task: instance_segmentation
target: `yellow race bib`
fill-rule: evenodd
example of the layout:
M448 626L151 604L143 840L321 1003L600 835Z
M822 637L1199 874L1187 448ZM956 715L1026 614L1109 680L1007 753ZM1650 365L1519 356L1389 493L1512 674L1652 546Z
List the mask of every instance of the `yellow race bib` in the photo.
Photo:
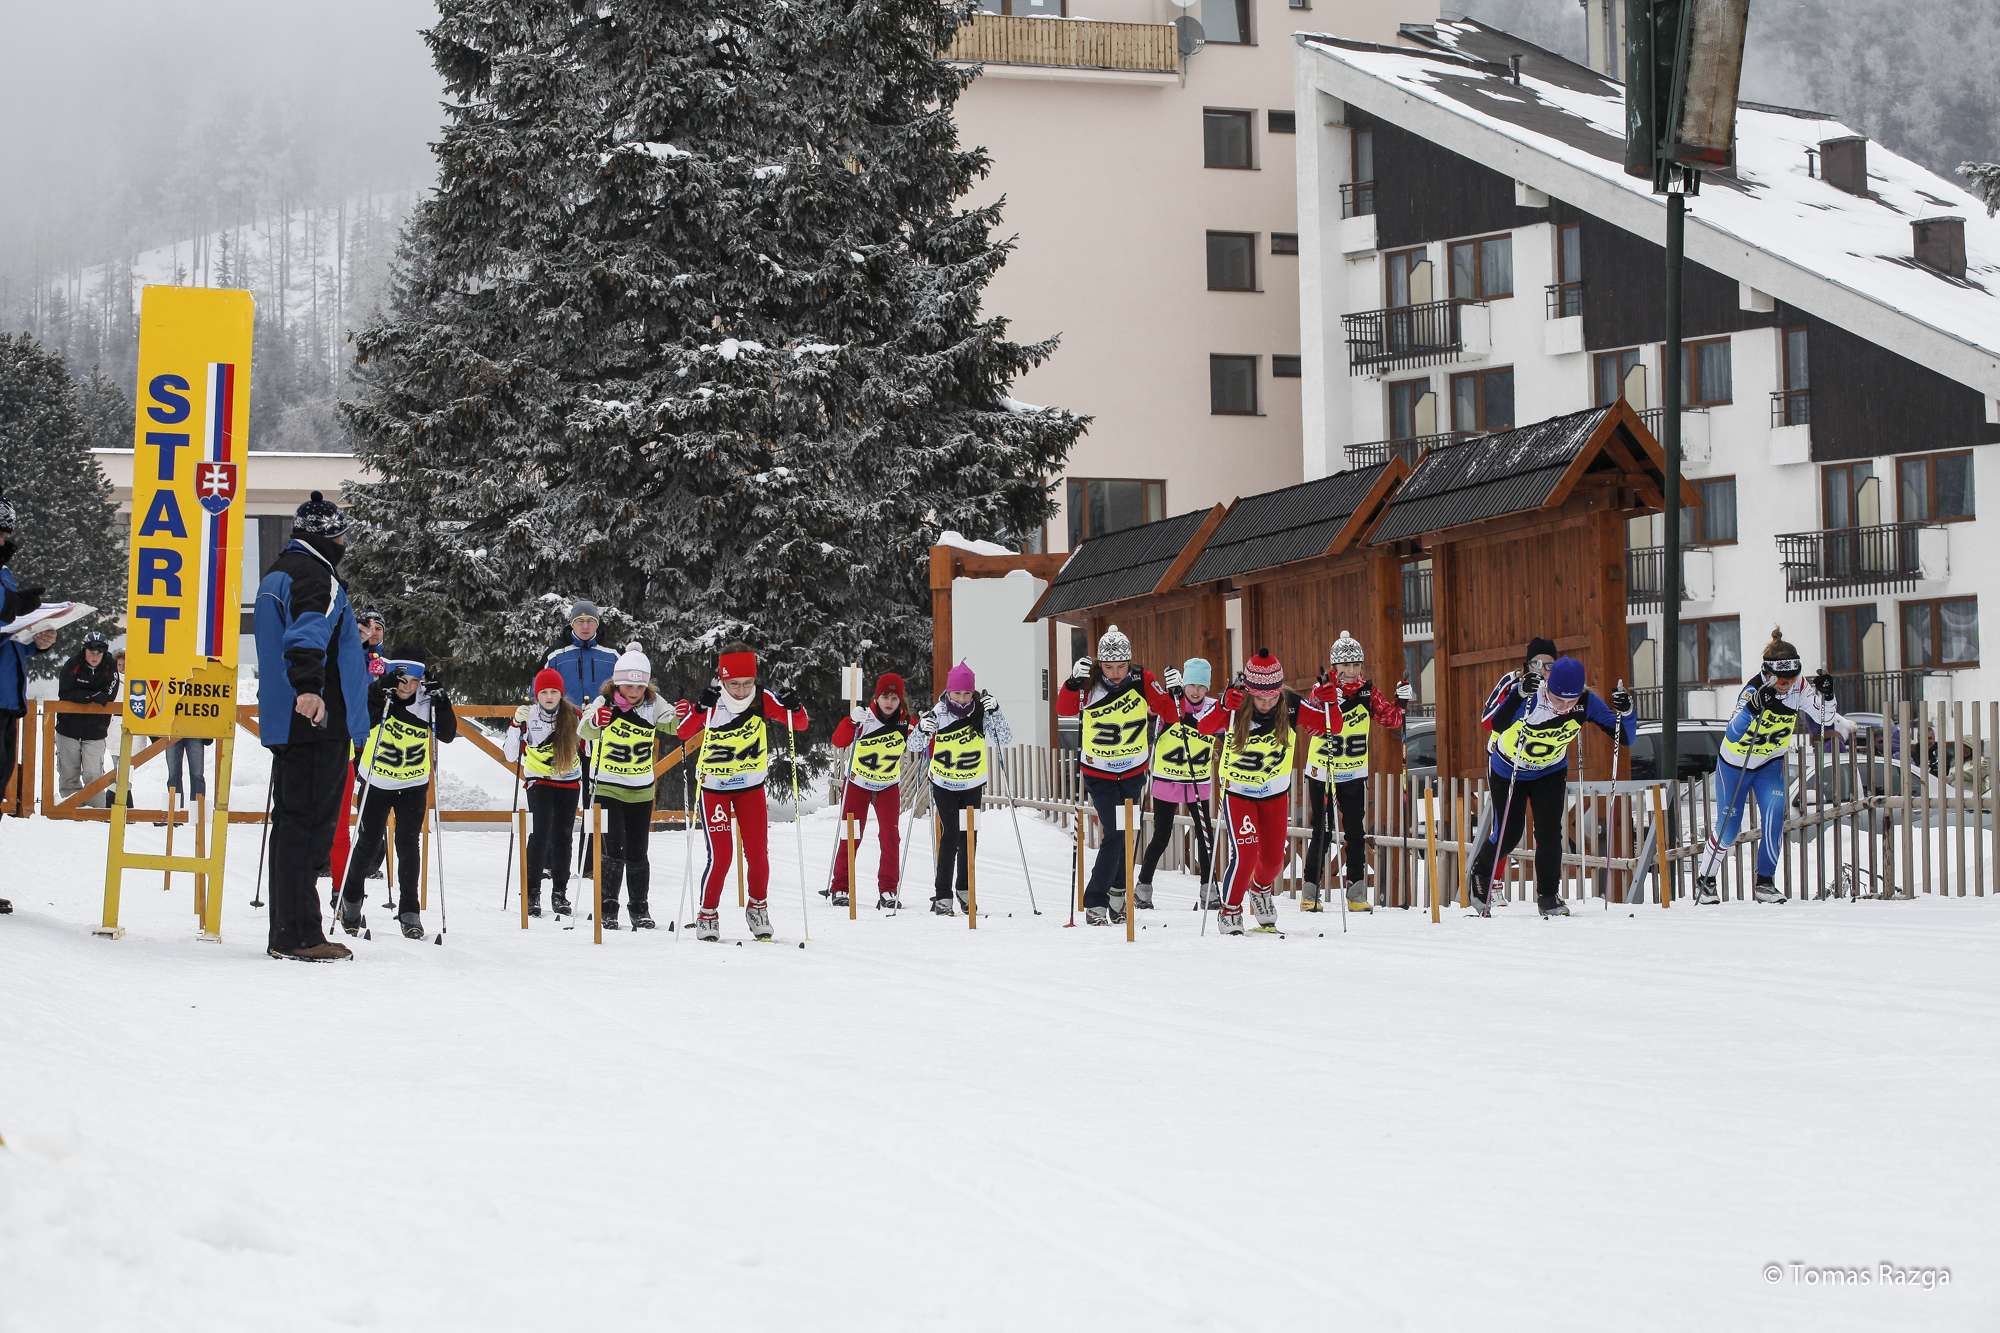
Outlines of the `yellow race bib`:
M1288 789L1296 750L1297 728L1288 728L1286 741L1281 748L1274 732L1254 734L1239 748L1233 738L1224 746L1220 775L1230 791L1243 796L1258 797L1273 795Z
M1214 737L1203 735L1192 721L1182 720L1164 730L1159 737L1154 749L1154 772L1162 780L1186 783L1196 783L1209 781L1216 743Z
M697 767L704 786L714 790L733 790L751 787L762 782L768 770L768 731L766 720L754 703L733 722L721 728L710 727L705 731Z
M1749 728L1739 740L1725 740L1721 747L1723 753L1736 760L1765 759L1781 753L1788 748L1797 725L1797 713L1793 711L1771 711L1755 715Z
M1495 746L1516 773L1532 773L1551 768L1565 759L1582 726L1582 708L1578 709L1560 719L1534 726L1517 721L1495 736Z
M968 719L936 733L931 746L930 776L933 782L949 790L966 790L984 784L987 770L987 746L983 730Z
M907 734L901 727L885 727L866 736L858 737L852 746L850 761L850 780L856 785L870 791L880 791L896 785L907 745Z
M424 784L430 776L429 731L391 713L371 731L364 746L361 768L370 784L383 789L402 789Z
M654 783L654 765L657 743L657 732L652 722L634 714L619 712L601 733L596 743L595 769L598 782L623 787L646 787Z
M1358 695L1356 700L1341 712L1343 727L1341 733L1335 736L1320 734L1313 736L1308 754L1308 764L1338 781L1365 770L1367 766L1372 718L1366 699Z
M1084 761L1092 767L1108 772L1124 772L1143 766L1149 750L1147 731L1150 710L1142 688L1127 688L1081 710L1081 745Z

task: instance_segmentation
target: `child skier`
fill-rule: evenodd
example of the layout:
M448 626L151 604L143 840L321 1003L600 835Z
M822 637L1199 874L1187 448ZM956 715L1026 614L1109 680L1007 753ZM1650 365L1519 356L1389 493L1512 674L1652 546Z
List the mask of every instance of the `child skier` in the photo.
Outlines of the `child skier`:
M845 906L849 900L848 844L845 819L852 816L857 845L872 809L877 818L880 861L877 872L879 909L899 909L900 777L911 726L904 679L896 673L882 673L874 684L871 704L859 704L834 728L832 747L850 751L841 804L842 832L834 860L829 898L834 905Z
M987 776L991 746L1011 744L1012 730L989 691L977 690L973 669L963 660L948 672L945 692L933 709L919 718L919 732L909 740L913 753L929 753L932 800L940 826L932 911L940 916L954 916L953 897L955 891L959 910L970 910L969 893L970 859L960 821L960 810L980 807Z
M1321 912L1321 875L1332 841L1331 817L1336 804L1343 841L1346 908L1350 911L1369 912L1373 905L1365 879L1365 797L1371 723L1393 731L1402 727L1413 692L1407 680L1399 681L1392 699L1367 679L1363 646L1343 629L1328 653L1333 678L1322 675L1310 697L1324 718L1329 709L1340 714L1344 722L1335 734L1318 734L1308 749L1307 766L1312 834L1306 857L1301 911Z
M1530 807L1534 817L1538 908L1543 918L1571 914L1560 896L1562 830L1569 752L1587 720L1629 747L1637 731L1632 698L1623 686L1613 691L1609 706L1586 688L1584 664L1571 657L1556 658L1549 665L1546 681L1536 667L1536 644L1531 644L1524 670L1504 677L1490 698L1482 724L1491 731L1489 789L1493 815L1492 829L1474 858L1468 887L1476 914L1491 916L1491 892L1497 863L1519 842Z
M1757 801L1762 831L1756 854L1755 902L1782 903L1787 900L1774 881L1784 836L1786 783L1785 755L1802 712L1821 727L1832 726L1843 739L1852 735L1853 725L1836 710L1832 677L1822 668L1809 683L1802 680L1802 664L1796 649L1776 628L1762 654L1761 671L1742 688L1723 742L1716 773L1716 801L1723 815L1706 842L1696 880L1695 903L1713 906L1721 901L1716 875L1724 856L1737 837L1749 798Z
M417 888L424 861L421 839L428 812L433 770L430 738L446 744L457 738L457 723L449 699L433 677L429 679L420 653L401 659L385 659L385 672L369 683L367 701L372 726L355 765L361 785L359 830L345 868L341 902L341 927L351 936L361 930L366 871L384 846L389 815L395 813L399 887L398 922L406 939L424 939Z
M604 810L602 861L602 923L605 929L618 929L618 894L624 886L630 925L635 930L656 928L649 907L651 818L656 792L655 764L659 733L674 731L677 711L663 702L652 682L652 666L640 643L634 640L616 658L609 678L601 685L595 702L584 711L577 732L590 747L589 775L594 804Z
M757 654L745 643L731 643L719 653L717 678L692 705L684 700L674 705L682 740L703 737L697 766L701 787L701 815L707 851L700 905L695 924L698 939L719 940L719 902L739 831L748 872L747 924L756 940L770 940L772 933L767 899L770 874L765 783L769 767L771 722L801 733L810 725L807 712L790 692L759 687Z
M583 774L579 746L580 711L567 700L564 680L557 670L544 666L533 680L534 703L518 707L502 743L507 759L520 764L526 790L531 829L526 848L529 916L542 916L541 887L544 876L553 881L552 907L556 916L570 915L572 908L567 894L573 830Z
M1285 864L1289 837L1289 795L1298 756L1298 737L1341 725L1341 718L1284 698L1285 669L1268 648L1260 648L1224 694L1223 709L1209 713L1199 727L1206 735L1226 734L1219 771L1224 788L1223 812L1230 839L1219 925L1223 934L1244 934L1243 907L1246 896L1260 932L1276 932L1273 888Z
M1180 670L1168 667L1162 679L1133 663L1131 640L1113 624L1099 639L1096 665L1089 656L1079 658L1057 698L1057 715L1081 717L1081 764L1085 790L1097 812L1105 836L1092 867L1084 895L1087 925L1100 926L1124 921L1126 892L1123 837L1118 830L1119 812L1127 800L1143 811L1149 775L1149 723L1153 716L1169 726L1180 721L1180 711L1168 691L1182 684Z
M1194 827L1200 894L1196 908L1201 911L1219 904L1219 894L1211 882L1214 842L1209 807L1212 792L1211 777L1216 741L1199 730L1202 720L1220 708L1220 701L1210 694L1211 667L1205 658L1189 658L1179 670L1180 689L1168 691L1175 701L1177 720L1160 730L1153 747L1151 792L1154 821L1133 892L1133 907L1142 910L1153 909L1153 880L1157 865L1171 839L1175 819L1182 808L1187 809Z

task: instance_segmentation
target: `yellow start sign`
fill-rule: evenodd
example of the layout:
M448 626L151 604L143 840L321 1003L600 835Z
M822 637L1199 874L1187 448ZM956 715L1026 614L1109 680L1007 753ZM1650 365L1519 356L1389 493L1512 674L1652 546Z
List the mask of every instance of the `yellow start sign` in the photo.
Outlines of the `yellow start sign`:
M234 723L247 479L249 389L254 305L249 292L149 285L142 291L126 632L126 727L138 735L227 736Z

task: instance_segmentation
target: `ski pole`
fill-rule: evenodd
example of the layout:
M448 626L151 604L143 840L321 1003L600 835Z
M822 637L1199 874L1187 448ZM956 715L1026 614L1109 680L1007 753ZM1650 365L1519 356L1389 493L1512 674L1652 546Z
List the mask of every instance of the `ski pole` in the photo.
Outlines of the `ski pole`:
M592 745L590 752L591 759L588 786L589 799L584 807L584 834L579 840L579 846L576 874L579 879L583 878L584 867L594 842L594 821L591 813L594 809L598 770L602 749L602 745ZM569 931L575 929L577 915L572 902L572 909L568 916L564 929ZM601 916L601 900L597 909Z
M439 705L437 697L432 697L427 714L431 768L427 801L429 806L439 879L440 915L440 929L433 942L440 947L443 943L448 926L445 891L445 881L441 813L436 799L437 779L441 763L436 744L436 710Z
M514 863L515 816L518 812L522 780L522 760L518 755L513 765L514 771L513 794L510 802L509 833L506 856L503 866L503 896L502 911L506 909L510 896ZM525 748L525 727L521 727L521 746Z
M687 758L684 746L680 765L683 769L683 830L684 856L681 889L673 926L679 938L685 938L687 921L685 909L691 878L691 862L694 827L692 819L695 808L691 801L691 761ZM705 812L703 826L705 836Z
M805 860L802 819L803 811L800 799L796 742L796 731L793 727L793 709L787 708L786 725L790 763L791 790L794 818L799 889L801 898L803 940L810 941L810 927L808 905L808 893L805 877Z
M1003 783L1007 785L1009 807L1022 864L1033 916L1042 915L1036 902L1028 860L1025 851L1025 842L1018 823L1018 801L1009 781L1004 756L1004 749L996 749L999 771Z
M261 884L273 804L275 769L275 764L267 774L267 795L263 825L260 835L260 848L253 893L252 907L260 908L264 905L261 899Z
M1518 784L1518 758L1521 742L1517 739L1514 753L1509 755L1509 789L1500 820L1493 828L1492 837L1495 854L1489 870L1487 901L1490 912L1493 890L1500 881L1501 867L1507 853L1502 850L1506 826L1511 818L1511 809ZM1520 701L1515 727L1525 732L1526 723L1524 714L1533 702L1531 697Z
M1610 876L1608 863L1609 853L1605 850L1608 845L1608 824L1615 815L1617 807L1617 794L1615 789L1619 770L1619 759L1624 721L1623 715L1617 715L1613 730L1610 772L1610 786L1605 807L1601 807L1601 817L1599 822L1607 827L1600 829L1599 836L1600 852L1605 855L1607 862L1603 897L1606 911L1609 907L1609 890ZM1621 677L1617 682L1616 691L1623 691L1624 685Z
M1228 757L1236 738L1234 725L1237 709L1232 707L1226 710L1225 737L1218 768L1217 792L1218 806L1230 836L1229 868L1218 882L1214 909L1218 914L1226 897L1228 884L1232 878L1237 858L1234 825L1228 809L1226 775ZM1211 910L1208 897L1204 895L1201 934L1205 936ZM1245 674L1240 671L1231 680L1230 689L1240 694L1246 682Z

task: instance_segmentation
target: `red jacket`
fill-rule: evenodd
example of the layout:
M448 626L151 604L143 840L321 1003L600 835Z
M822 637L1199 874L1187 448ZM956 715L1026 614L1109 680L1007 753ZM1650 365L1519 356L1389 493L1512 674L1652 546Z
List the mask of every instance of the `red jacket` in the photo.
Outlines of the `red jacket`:
M1344 683L1335 678L1321 682L1311 691L1311 700L1323 717L1328 703L1334 704L1336 715L1345 711L1365 687L1368 692L1368 708L1376 724L1387 729L1399 729L1405 724L1405 710L1401 702L1367 680Z
M1117 689L1133 688L1129 683L1135 676L1151 713L1167 725L1172 725L1180 720L1179 708L1174 698L1148 669L1137 667ZM1066 681L1057 696L1056 709L1058 717L1076 717L1081 715L1084 704L1083 694ZM1131 769L1118 773L1106 773L1085 761L1080 764L1085 776L1116 780L1146 773L1150 756ZM1100 681L1091 691L1107 688ZM1107 689L1103 697L1109 697L1111 691Z
M844 717L836 726L830 742L834 749L848 748L855 742L857 730L856 724L851 716ZM892 720L883 720L877 712L876 719L886 727L899 728L906 732L913 726L906 709L899 709L897 716ZM874 712L872 703L868 709Z
M1344 717L1337 711L1331 713L1307 699L1294 696L1292 700L1294 722L1298 730L1304 735L1339 734L1344 730ZM1230 726L1234 710L1228 707L1225 693L1224 706L1216 709L1200 722L1198 729L1205 735L1218 735ZM1247 701L1238 706L1249 707Z

